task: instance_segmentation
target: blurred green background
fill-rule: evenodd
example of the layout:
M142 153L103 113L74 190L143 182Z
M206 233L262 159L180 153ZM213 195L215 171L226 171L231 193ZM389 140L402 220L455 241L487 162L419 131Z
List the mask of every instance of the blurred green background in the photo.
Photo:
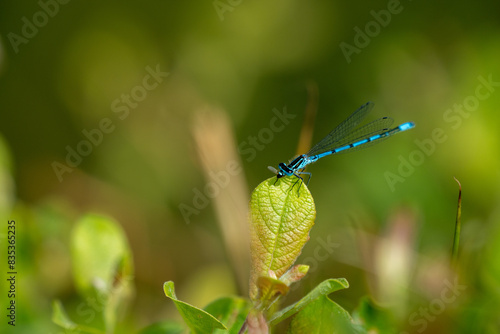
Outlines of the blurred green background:
M309 186L317 204L317 222L298 262L311 265L310 273L283 303L291 303L327 277L346 277L352 288L335 294L335 300L351 312L367 293L393 310L401 331L433 333L500 333L500 259L496 251L500 242L500 152L499 137L500 113L500 5L499 1L465 2L379 1L346 3L338 1L197 1L97 2L43 0L39 2L1 1L0 6L0 196L2 259L4 263L8 219L17 221L18 303L16 333L58 332L51 322L51 300L60 299L75 322L82 319L75 309L80 300L72 275L70 251L71 231L78 218L87 213L103 214L119 222L130 245L134 264L133 284L136 290L121 331L131 333L160 320L180 320L171 302L163 294L162 283L174 280L179 298L201 307L219 296L247 293L246 205L252 188L272 176L266 168L294 157L309 107L314 110L314 86L318 92L316 120L308 129L315 143L366 101L376 102L370 119L388 115L398 123L413 121L418 126L368 150L322 160L308 169L314 175ZM458 191L455 176L464 188L459 279L468 289L424 325L411 323L412 314L440 296L453 239ZM1 285L2 309L7 302L5 285ZM2 318L1 330L12 330Z

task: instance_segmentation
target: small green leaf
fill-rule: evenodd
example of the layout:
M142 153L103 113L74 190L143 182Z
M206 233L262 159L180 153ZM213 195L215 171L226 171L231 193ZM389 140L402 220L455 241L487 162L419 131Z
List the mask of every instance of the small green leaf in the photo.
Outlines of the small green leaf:
M205 307L204 310L214 316L228 328L227 331L220 329L215 330L214 334L222 333L237 334L242 326L251 307L250 302L246 299L235 297L224 297L226 298L221 298L214 301Z
M261 304L262 309L265 309L271 303L275 301L277 297L283 296L287 294L289 290L289 286L280 280L270 277L262 276L258 278L257 283L260 295L259 298L263 303Z
M306 275L309 270L309 266L307 265L295 265L286 272L280 279L280 280L288 286L292 285L291 284L300 280Z
M250 206L250 223L251 245L252 268L250 290L250 298L255 302L258 298L257 278L263 276L269 276L269 270L273 271L278 279L294 264L304 245L309 239L309 232L313 225L316 213L313 199L306 185L295 177L285 177L278 180L274 177L263 182L253 191Z
M343 278L338 279L329 279L324 281L317 286L310 292L305 296L297 302L287 307L276 313L272 317L269 322L271 325L275 325L278 323L295 314L304 308L310 303L319 298L341 289L345 289L349 287L348 281Z
M173 301L187 326L190 328L193 333L198 334L211 333L217 329L227 329L226 326L209 313L182 301L178 300L175 294L174 284L172 281L164 282L164 294Z

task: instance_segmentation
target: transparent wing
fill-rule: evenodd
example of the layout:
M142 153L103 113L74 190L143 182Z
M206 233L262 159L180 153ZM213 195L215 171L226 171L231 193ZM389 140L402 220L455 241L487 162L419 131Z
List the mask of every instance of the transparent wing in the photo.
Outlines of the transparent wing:
M325 152L340 146L338 143L348 136L352 131L366 116L373 108L374 106L373 102L367 102L359 108L345 120L341 123L324 138L313 147L306 155L310 156Z
M341 147L358 142L364 139L390 131L390 126L394 123L393 119L388 117L384 117L373 121L362 127L352 132L345 137L341 139L333 149ZM369 147L380 142L389 137L390 136L385 136L359 145L336 153L339 154L356 151L360 149L368 148Z
M337 142L339 148L340 147L346 145L351 144L360 140L368 138L374 135L382 133L389 130L394 121L389 117L384 117L373 121L355 130L347 135Z

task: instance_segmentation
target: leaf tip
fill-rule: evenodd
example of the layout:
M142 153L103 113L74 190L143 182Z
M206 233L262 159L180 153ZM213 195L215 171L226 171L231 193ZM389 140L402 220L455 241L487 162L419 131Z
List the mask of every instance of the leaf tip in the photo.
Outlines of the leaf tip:
M166 296L172 299L177 299L175 294L175 290L174 283L173 281L166 281L168 282L164 282L163 289Z

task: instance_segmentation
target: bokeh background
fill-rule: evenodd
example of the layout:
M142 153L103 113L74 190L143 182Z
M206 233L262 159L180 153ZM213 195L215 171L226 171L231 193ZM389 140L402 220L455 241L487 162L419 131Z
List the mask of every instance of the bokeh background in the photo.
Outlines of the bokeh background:
M133 283L135 293L118 332L132 333L158 321L181 319L161 289L164 281L174 280L179 298L200 307L222 295L246 295L249 266L246 239L246 209L251 190L271 175L266 167L286 161L320 139L367 100L376 103L370 119L388 115L398 123L413 121L418 126L369 149L323 160L308 169L314 174L309 186L318 210L315 226L298 262L311 265L310 273L283 303L293 302L327 277L347 277L351 287L330 297L351 312L365 294L391 309L398 331L434 333L500 333L500 259L497 252L500 241L500 147L499 143L500 67L500 4L496 1L467 2L377 1L236 1L60 2L43 0L39 2L1 1L0 6L0 193L2 260L5 264L7 220L16 219L18 238L19 288L16 333L55 333L59 330L50 322L52 300L60 299L74 321L83 321L76 309L82 298L75 287L69 250L72 230L80 216L94 212L114 219L121 226L130 246L134 264ZM457 270L458 281L466 287L451 303L435 303L454 276L447 266L452 246L459 188L453 177L463 184L461 253ZM422 307L434 307L430 317L416 315ZM81 144L92 132L95 144ZM2 310L7 302L2 283Z

